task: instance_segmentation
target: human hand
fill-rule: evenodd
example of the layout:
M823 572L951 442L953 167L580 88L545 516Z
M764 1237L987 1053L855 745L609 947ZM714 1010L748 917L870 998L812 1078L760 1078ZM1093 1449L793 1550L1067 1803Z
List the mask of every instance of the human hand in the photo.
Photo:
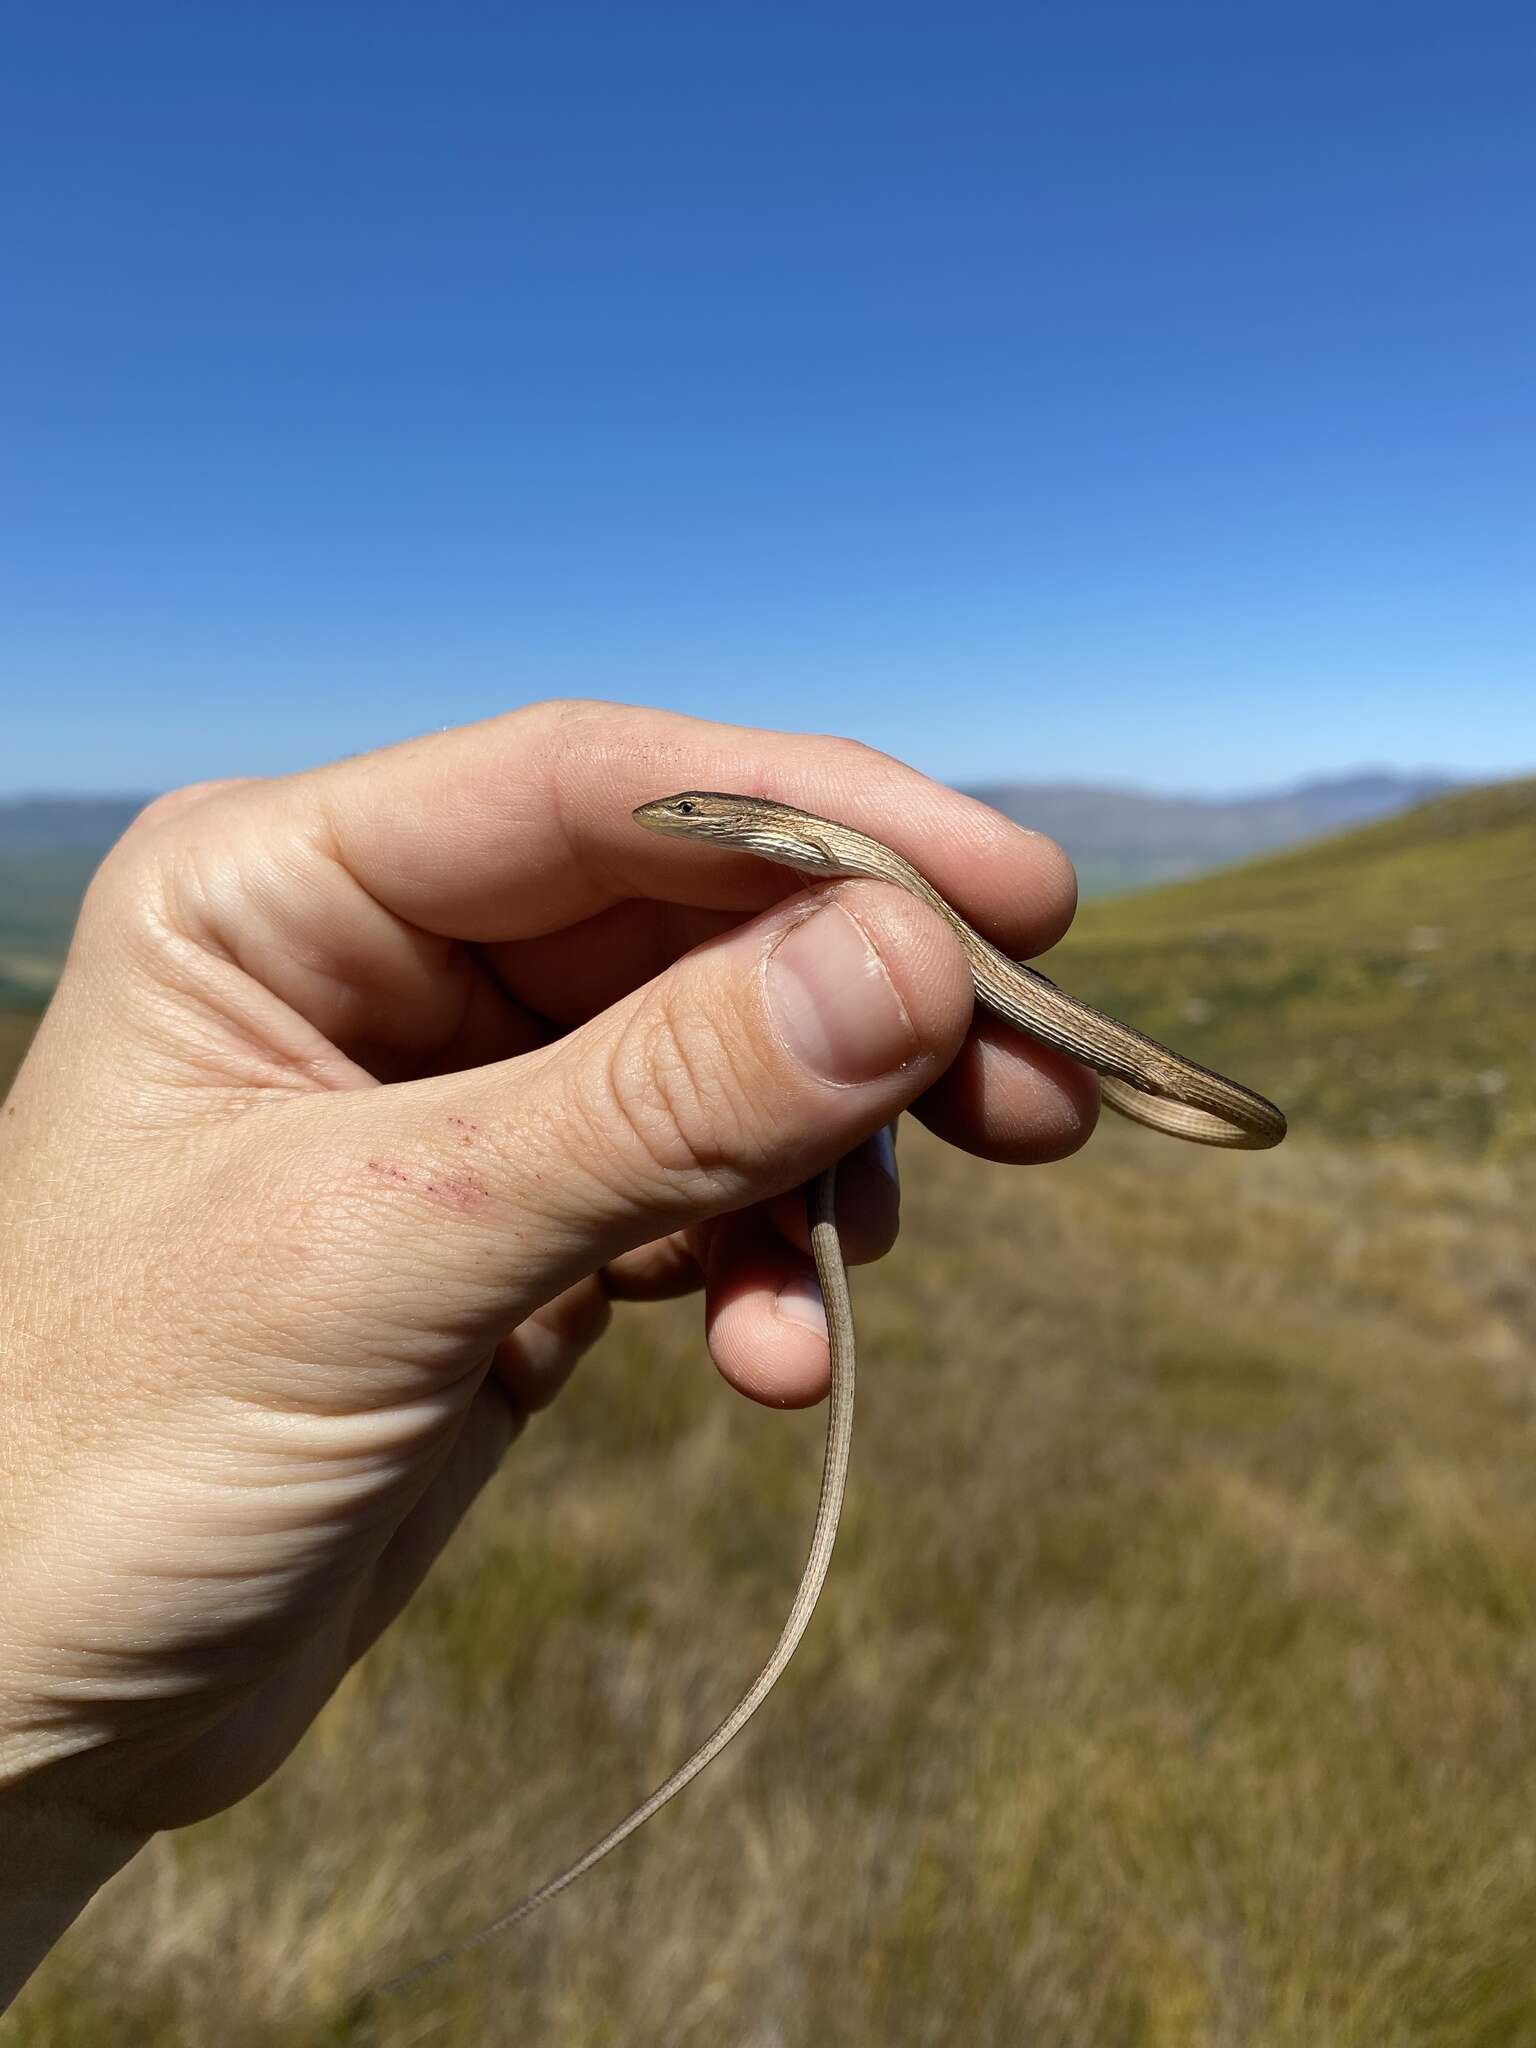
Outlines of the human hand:
M805 893L782 869L645 834L629 818L635 804L686 786L757 790L848 821L898 845L1006 951L1029 956L1055 941L1072 914L1072 871L1054 846L889 760L841 741L747 732L618 706L552 703L297 777L179 791L136 822L93 883L61 984L0 1122L0 1407L6 1438L0 1543L0 1806L55 1876L22 1947L44 1947L92 1887L148 1835L227 1806L271 1773L355 1658L400 1609L528 1414L551 1398L619 1299L704 1288L710 1347L727 1379L780 1406L820 1397L828 1367L795 1187L846 1153L839 1209L850 1257L877 1257L895 1237L896 1199L877 1136L905 1106L971 1152L1017 1160L1059 1157L1092 1129L1097 1084L1064 1059L971 1017L970 975L942 921L899 890L863 881Z

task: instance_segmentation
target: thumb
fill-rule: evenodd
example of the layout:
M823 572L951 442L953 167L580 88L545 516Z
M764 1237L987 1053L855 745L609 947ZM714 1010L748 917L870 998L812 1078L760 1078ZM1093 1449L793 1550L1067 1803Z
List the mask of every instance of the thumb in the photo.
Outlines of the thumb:
M934 1082L960 1048L972 1011L972 982L960 947L937 914L890 885L859 881L794 899L683 958L655 980L551 1046L495 1066L328 1100L326 1181L364 1235L366 1271L356 1275L373 1310L397 1299L419 1330L425 1306L434 1336L453 1345L490 1342L553 1294L630 1248L793 1187L870 1135Z

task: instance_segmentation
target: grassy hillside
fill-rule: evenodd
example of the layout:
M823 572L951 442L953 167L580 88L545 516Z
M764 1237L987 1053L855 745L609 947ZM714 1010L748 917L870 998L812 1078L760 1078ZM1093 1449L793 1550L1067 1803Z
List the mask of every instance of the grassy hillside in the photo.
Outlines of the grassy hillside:
M628 1313L564 1398L534 1425L399 1628L365 1660L275 1783L231 1815L152 1846L48 1963L11 2024L19 2048L553 2043L553 2048L931 2048L1522 2048L1536 2040L1536 1402L1535 1149L1530 1146L1536 788L1473 796L1231 875L1088 911L1058 961L1061 980L1264 1087L1299 1116L1292 1140L1263 1157L1205 1153L1114 1124L1080 1159L1033 1174L982 1167L910 1132L903 1243L856 1287L865 1358L848 1519L824 1605L783 1688L742 1743L634 1844L544 1914L383 2010L372 2030L347 2025L349 1994L503 1909L662 1777L729 1703L776 1635L811 1527L823 1418L753 1411L714 1380L690 1302Z
M1536 1142L1536 781L1455 796L1345 836L1189 883L1083 907L1069 939L1047 963L1064 985L1206 1062L1233 1073L1281 1102L1297 1126L1354 1138L1414 1137L1481 1152Z
M278 1780L237 1812L152 1846L49 1963L14 2022L22 2048L436 2042L591 2048L930 2048L1513 2048L1536 2039L1536 1548L1532 1170L1302 1139L1264 1158L1200 1153L1116 1126L1083 1159L1033 1175L977 1167L918 1135L906 1144L909 1202L903 1245L857 1288L866 1355L848 1520L824 1605L783 1688L746 1739L633 1845L546 1913L388 2008L373 2034L345 2026L347 1994L501 1909L619 1814L710 1726L774 1638L804 1549L814 1504L822 1418L753 1411L713 1379L690 1303L632 1314L521 1444L406 1621L361 1665Z

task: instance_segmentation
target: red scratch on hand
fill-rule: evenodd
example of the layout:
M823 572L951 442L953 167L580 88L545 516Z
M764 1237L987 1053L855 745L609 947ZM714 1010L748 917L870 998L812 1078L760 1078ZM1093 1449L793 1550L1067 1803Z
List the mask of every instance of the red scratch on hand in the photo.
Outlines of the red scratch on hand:
M490 1200L491 1190L485 1182L466 1172L415 1168L377 1158L371 1158L366 1162L368 1171L402 1186L409 1187L446 1206L465 1212L476 1210Z

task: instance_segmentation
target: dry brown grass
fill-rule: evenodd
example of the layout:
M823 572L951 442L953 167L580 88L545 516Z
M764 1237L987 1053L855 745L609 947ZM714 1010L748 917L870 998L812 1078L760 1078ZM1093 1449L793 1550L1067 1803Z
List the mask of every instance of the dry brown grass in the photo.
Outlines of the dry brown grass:
M848 1522L824 1606L783 1688L745 1741L621 1855L528 1925L351 2028L348 1994L515 1900L659 1778L731 1700L778 1628L811 1523L822 1418L754 1411L712 1378L689 1305L633 1314L524 1442L404 1624L362 1666L273 1785L228 1817L157 1844L108 1891L41 1973L12 2024L25 2048L269 2042L692 2044L1032 2044L1032 2048L1513 2048L1536 2039L1536 1297L1528 1251L1536 1162L1495 1165L1302 1141L1260 1160L1189 1151L1116 1127L1081 1160L1037 1175L978 1168L919 1136L908 1142L904 1244L858 1287L866 1366Z
M1536 785L1467 797L1330 845L1086 914L1060 968L1066 984L1278 1094L1301 1134L1263 1159L1191 1151L1115 1127L1082 1160L1033 1176L982 1168L913 1137L903 1245L858 1287L865 1367L850 1509L825 1605L782 1689L746 1739L647 1832L545 1914L357 2025L350 1994L501 1910L630 1806L732 1701L776 1634L811 1526L822 1418L756 1412L713 1380L689 1304L631 1316L525 1441L399 1629L366 1660L276 1782L232 1815L151 1847L47 1964L11 2024L24 2048L338 2042L776 2048L1028 2043L1034 2048L1526 2048L1536 2043L1536 1282L1532 1268L1531 893ZM0 1029L0 1082L31 1021Z

